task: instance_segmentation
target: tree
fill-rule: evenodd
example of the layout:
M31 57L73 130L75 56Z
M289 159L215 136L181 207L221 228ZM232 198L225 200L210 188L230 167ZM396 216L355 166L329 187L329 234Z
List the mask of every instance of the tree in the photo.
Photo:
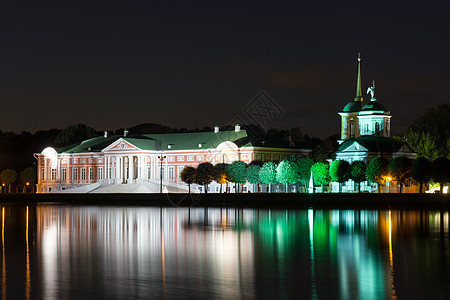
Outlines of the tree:
M329 184L330 182L329 167L329 163L327 162L316 162L311 168L311 170L313 174L314 183L322 186L322 192L324 192L323 190L323 186Z
M31 167L27 167L19 173L19 182L22 186L23 184L23 191L25 192L27 188L27 186L34 186L36 183L36 171Z
M442 151L437 148L436 143L436 137L432 136L429 132L417 132L413 131L410 127L404 134L404 138L412 148L415 153L419 156L423 156L429 160L432 160L438 157Z
M350 171L350 179L357 183L358 187L358 192L360 192L360 183L366 180L366 164L362 161L355 161L351 164Z
M377 183L378 185L378 191L380 194L381 190L381 185L385 183L386 177L388 174L388 166L389 162L384 158L380 157L376 157L371 160L367 166L366 171L367 178L372 182Z
M331 181L340 183L339 184L339 192L341 192L341 184L345 182L349 179L350 171L350 165L347 161L343 160L336 160L331 163L329 171Z
M229 178L228 178L226 170L228 165L225 163L219 163L214 166L214 180L221 185L220 188L220 193L222 193L222 185L229 182Z
M403 187L411 178L411 167L412 163L410 159L406 157L402 156L398 157L396 157L390 161L388 167L391 175L393 179L396 183L400 185L400 193L402 193Z
M7 170L3 170L0 174L0 178L1 182L7 186L8 186L8 189L10 193L11 191L11 185L15 182L16 182L18 175L16 171L12 169L5 169Z
M191 190L190 185L195 182L194 181L196 172L196 170L194 167L190 166L185 166L187 167L184 167L180 174L180 176L181 180L187 184L188 184L189 194Z
M403 135L406 140L416 153L427 158L427 159L432 160L438 157L443 157L450 158L450 118L448 117L450 114L450 102L440 105L436 108L432 108L426 111L422 116L415 120L414 120L412 124Z
M297 169L299 182L305 187L305 192L308 187L309 182L311 173L311 168L314 163L313 159L307 158L302 158L304 159L299 159L297 162L298 167Z
M440 192L443 193L443 190L444 184L450 182L450 160L446 158L437 158L432 162L431 169L431 176L435 182L441 183L440 184Z
M214 168L212 164L208 162L206 162L198 165L194 178L194 182L201 185L204 185L205 191L206 194L207 192L207 188L209 184L213 181L214 172Z
M269 186L269 194L272 190L272 189L271 185L277 182L276 179L277 167L277 163L270 161L269 162L265 162L261 168L259 174L261 183L270 185Z
M80 124L74 124L68 126L59 133L54 142L59 146L65 146L79 142L88 139L98 136L98 134L95 129L89 127L85 124L78 123Z
M328 156L326 149L323 146L319 145L315 147L310 154L311 159L315 162L325 162Z
M288 185L291 184L295 184L298 182L298 178L297 173L298 175L297 167L296 163L291 161L283 160L278 165L276 173L276 178L277 182L284 184L285 184L286 188L286 194L288 191Z
M35 185L36 183L36 173L35 169L31 167L27 167L19 173L19 183L26 185L27 183L30 185Z
M423 157L419 157L413 162L412 167L412 179L418 183L419 183L419 193L423 193L423 185L428 182L431 178L431 164L429 160L427 158Z
M256 184L256 192L259 192L259 184L261 181L260 182L259 172L263 164L261 161L252 161L247 167L246 171L246 175L247 181L255 186ZM255 188L254 191L255 193Z
M226 170L227 174L227 175L230 179L230 181L236 184L240 184L241 186L241 192L242 190L242 186L246 181L246 170L247 166L244 162L240 161L234 161L234 162L228 165Z

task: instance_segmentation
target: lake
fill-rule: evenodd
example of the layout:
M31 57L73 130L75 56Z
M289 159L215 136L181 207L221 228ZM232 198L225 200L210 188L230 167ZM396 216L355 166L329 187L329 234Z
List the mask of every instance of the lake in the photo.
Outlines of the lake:
M285 299L442 299L450 297L449 216L448 210L435 211L415 210L322 210L315 209L293 210L218 208L188 208L55 204L3 204L1 208L2 229L1 236L1 299Z

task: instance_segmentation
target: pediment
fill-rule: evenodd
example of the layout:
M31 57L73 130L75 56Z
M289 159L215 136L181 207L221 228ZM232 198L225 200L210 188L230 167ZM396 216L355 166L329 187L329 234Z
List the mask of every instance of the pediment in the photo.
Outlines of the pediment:
M412 149L408 144L404 143L402 147L396 152L399 153L413 153L413 150Z
M368 149L363 146L357 142L355 140L351 145L341 151L342 152L368 152Z
M104 149L103 148L102 152L117 151L138 151L142 150L140 149L134 145L127 141L121 138L120 139L116 141Z

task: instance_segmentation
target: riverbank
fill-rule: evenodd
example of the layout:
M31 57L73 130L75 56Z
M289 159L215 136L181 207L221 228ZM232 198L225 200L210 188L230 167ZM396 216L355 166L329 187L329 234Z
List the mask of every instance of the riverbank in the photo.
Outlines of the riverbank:
M240 194L0 194L0 203L44 203L94 205L115 205L120 206L131 205L171 207L175 206L195 206L200 207L204 206L213 207L270 208L288 209L295 208L303 209L311 207L316 208L334 208L343 209L347 208L368 209L387 209L391 208L402 209L450 209L450 196L438 194L368 194L364 193L358 194L301 194L297 193L287 194L277 193L269 194L265 193L255 194L244 193Z

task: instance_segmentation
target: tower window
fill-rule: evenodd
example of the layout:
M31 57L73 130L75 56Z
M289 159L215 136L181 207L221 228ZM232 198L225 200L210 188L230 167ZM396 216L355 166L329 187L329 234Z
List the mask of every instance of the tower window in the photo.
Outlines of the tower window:
M380 131L380 124L381 123L377 122L375 124L375 131L378 132Z
M354 119L351 119L349 122L349 138L354 138L355 136L355 124Z

